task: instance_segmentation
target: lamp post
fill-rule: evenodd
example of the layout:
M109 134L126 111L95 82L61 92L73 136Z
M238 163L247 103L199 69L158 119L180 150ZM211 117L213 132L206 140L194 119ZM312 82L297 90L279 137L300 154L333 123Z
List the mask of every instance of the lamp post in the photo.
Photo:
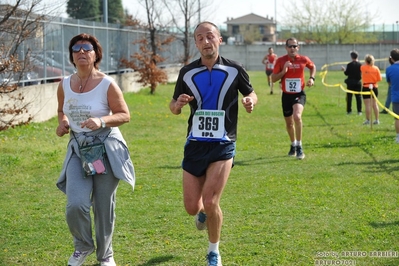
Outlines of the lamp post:
M200 0L198 0L198 23L201 23L201 7Z
M277 36L278 38L277 33L277 0L275 0L274 3L274 14L275 12L274 18L275 26L274 35L274 39L276 45L277 43Z
M103 0L103 14L104 18L103 16L104 21L103 22L107 24L108 24L108 0Z

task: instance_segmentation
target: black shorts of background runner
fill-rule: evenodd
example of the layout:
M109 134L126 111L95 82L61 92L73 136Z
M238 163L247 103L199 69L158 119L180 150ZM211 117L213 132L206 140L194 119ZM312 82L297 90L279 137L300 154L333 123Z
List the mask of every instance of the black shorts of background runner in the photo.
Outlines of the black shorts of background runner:
M293 113L293 105L298 103L303 105L304 106L305 106L306 100L306 95L304 91L299 92L301 93L290 94L286 93L283 93L282 98L282 105L283 113L284 117L288 117L292 115Z
M362 97L363 95L363 99L367 99L371 98L371 94L363 94ZM373 91L376 97L378 97L378 88L373 88ZM363 87L362 90L362 92L370 92L370 89L367 87Z

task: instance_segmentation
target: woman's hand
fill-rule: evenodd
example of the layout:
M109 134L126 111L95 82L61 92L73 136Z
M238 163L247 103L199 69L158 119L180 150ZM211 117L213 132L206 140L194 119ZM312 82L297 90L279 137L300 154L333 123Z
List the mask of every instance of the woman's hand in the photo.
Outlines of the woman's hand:
M101 122L100 118L96 118L98 117L94 118L90 118L82 122L81 123L81 128L83 128L85 127L91 130L96 130L100 128L101 128Z
M56 130L56 132L57 136L61 137L65 135L65 134L69 134L69 122L64 120L60 123L59 124Z

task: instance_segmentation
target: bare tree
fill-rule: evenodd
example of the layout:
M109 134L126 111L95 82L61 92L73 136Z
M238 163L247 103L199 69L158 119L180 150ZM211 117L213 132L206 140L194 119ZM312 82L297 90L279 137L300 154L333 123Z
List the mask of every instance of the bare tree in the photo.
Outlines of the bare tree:
M191 40L195 25L201 21L201 16L203 16L210 4L208 0L162 0L162 2L151 0L139 0L145 8L147 15L147 21L149 28L150 35L155 28L154 24L151 23L157 21L158 27L157 31L161 25L166 29L172 27L173 31L183 36L181 40L183 44L183 52L181 56L181 62L185 65L189 63L193 55L196 51L195 47L192 46L192 40ZM169 12L167 19L169 21L165 24L165 14L164 9L166 8ZM154 5L156 1L156 5Z
M10 99L4 104L0 105L0 130L4 130L11 126L18 124L28 123L32 119L31 115L21 121L20 116L26 113L29 103L24 102L24 96L19 93L11 93L19 89L19 83L29 69L29 65L27 62L28 57L21 53L20 47L26 40L31 39L44 32L40 28L40 21L44 20L44 15L38 15L37 10L40 9L40 0L33 1L23 0L18 0L12 5L10 4L0 5L0 34L0 90L0 100L7 96Z
M146 35L141 39L133 43L135 44L139 44L141 51L131 56L131 60L123 59L121 60L121 64L137 71L140 76L138 82L145 86L149 85L151 94L154 93L158 84L167 82L167 74L163 69L159 68L158 64L166 60L160 55L164 48L174 40L174 35L167 36L159 34L165 31L167 23L165 24L162 23L162 6L160 6L158 1L154 0L139 0L145 8L147 17L147 23L140 26L146 29L148 31L148 35ZM128 16L127 25L140 25L140 22Z
M207 1L193 0L162 0L171 15L172 22L174 26L183 36L182 40L184 49L182 60L185 66L188 64L192 56L192 50L190 44L191 43L190 38L192 38L193 28L196 24L200 22L201 18L201 14L209 5ZM180 26L183 25L183 27Z
M193 20L200 16L201 11L200 0L163 0L164 3L170 14L172 18L172 22L174 26L183 36L182 40L184 49L182 61L184 65L187 65L192 57L190 47L190 38L192 35L194 25Z
M337 44L360 43L367 43L376 41L375 37L370 37L366 30L371 24L376 15L367 12L368 1L344 0L301 0L290 2L289 10L295 10L295 12L289 12L289 17L283 19L283 25L291 28L297 38L306 42L313 42L321 44L325 44L332 43Z
M162 22L162 6L160 6L158 1L154 0L140 0L140 2L144 5L146 13L147 20L147 24L146 27L149 33L149 40L150 38L149 44L151 48L153 55L157 55L156 35L157 31L161 31L164 26L165 28L165 26ZM155 64L156 64L155 57L153 58Z

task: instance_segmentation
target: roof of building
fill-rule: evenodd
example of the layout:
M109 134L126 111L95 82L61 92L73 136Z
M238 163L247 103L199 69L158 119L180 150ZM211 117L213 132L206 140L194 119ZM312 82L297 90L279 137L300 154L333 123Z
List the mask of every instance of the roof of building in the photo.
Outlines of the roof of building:
M235 18L228 18L228 20L224 23L229 24L273 24L274 22L273 17L270 18L266 17L267 18L254 14L255 13L250 13L250 14L239 17L234 19Z

